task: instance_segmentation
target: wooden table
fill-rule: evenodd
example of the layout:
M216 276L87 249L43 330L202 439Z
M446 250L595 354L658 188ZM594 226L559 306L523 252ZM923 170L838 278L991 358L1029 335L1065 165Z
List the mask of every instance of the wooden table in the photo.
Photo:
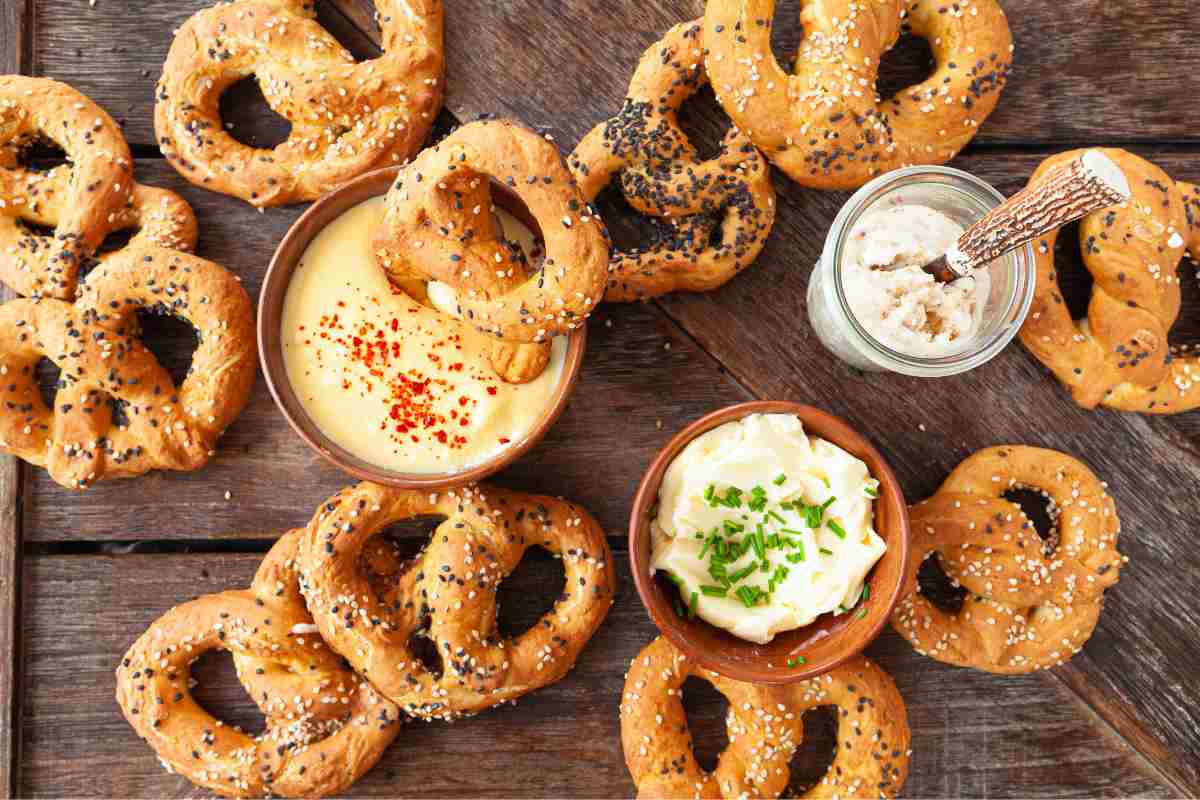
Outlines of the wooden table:
M859 425L889 457L912 501L926 497L961 458L983 446L1013 441L1057 448L1085 459L1109 484L1125 526L1119 547L1131 558L1088 646L1065 667L1029 676L997 677L927 661L889 630L867 652L893 674L907 701L914 742L908 796L1200 796L1200 562L1194 542L1200 467L1200 412L1165 418L1080 410L1019 343L969 375L932 381L857 372L826 355L808 327L804 298L809 272L844 194L807 191L777 176L780 212L772 237L757 264L720 291L645 304L601 306L590 322L589 353L580 384L565 415L542 444L497 479L501 484L571 497L593 511L610 534L622 582L613 611L568 678L513 705L458 724L411 724L353 794L432 796L624 796L633 792L619 745L617 703L627 662L655 633L631 585L623 531L635 484L655 451L683 424L716 407L758 396L814 403ZM162 768L121 717L113 699L113 670L124 649L159 613L193 595L244 586L276 534L306 521L318 503L351 480L317 459L288 428L259 379L250 406L224 437L215 463L195 474L156 474L72 494L8 458L0 469L0 667L0 791L26 796L185 796L197 790ZM1190 80L1200 69L1191 0L1002 0L1014 28L1016 71L998 109L955 164L1013 193L1044 156L1072 145L1118 143L1149 157L1178 179L1200 180L1200 112ZM445 126L493 111L548 129L565 150L618 107L638 54L672 24L700 15L703 0L446 0L449 80ZM201 222L200 254L235 271L256 298L267 260L301 207L255 211L239 201L191 187L162 160L152 132L153 89L174 28L208 0L4 0L0 5L0 58L4 71L50 76L76 86L123 122L141 182L174 188L193 205ZM507 582L502 601L505 624L530 623L562 574L550 558L533 558ZM251 724L255 716L225 657L203 659L200 700L232 722ZM370 56L377 38L368 0L322 0L320 19L359 55ZM699 688L687 700L700 750L710 755L721 747L723 703ZM815 715L795 770L799 780L820 773L833 747L828 720ZM239 89L230 118L243 139L277 137L280 125ZM165 324L149 331L148 343L172 369L186 369L191 333ZM684 121L700 142L715 142L723 126L710 94L689 105ZM1193 266L1184 264L1186 303L1176 340L1200 334ZM1081 307L1089 284L1069 247L1061 254L1068 295ZM921 77L917 47L888 65L897 85ZM636 241L636 231L607 206L617 241ZM776 26L795 38L793 0Z

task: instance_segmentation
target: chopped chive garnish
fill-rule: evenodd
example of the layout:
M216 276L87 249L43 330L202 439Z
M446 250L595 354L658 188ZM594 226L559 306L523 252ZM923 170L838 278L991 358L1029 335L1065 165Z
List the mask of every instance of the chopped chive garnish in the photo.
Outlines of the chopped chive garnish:
M698 593L694 591L691 594L687 614L689 619L693 619L696 617L696 613L698 601Z
M766 515L778 521L781 524L786 524L786 520L776 512L773 510L769 510Z
M728 576L729 581L734 585L744 579L754 571L758 564L753 563L749 565L731 575Z
M856 617L861 619L867 615L867 609L862 606L856 615Z
M846 532L844 529L836 520L830 519L828 523L829 528L841 539L846 539Z
M864 584L863 589L860 600L860 602L866 601L869 597L869 585Z
M678 586L682 588L685 586L684 581L680 577L676 575L672 572L668 570L663 570L666 577Z
M727 596L727 589L724 587L705 584L701 584L700 590L703 595L713 597L723 597Z
M819 552L823 555L833 555L832 551L823 547L819 547Z
M802 536L801 532L794 529L788 528L781 528L780 531L781 533L794 536Z
M795 553L789 553L786 558L790 563L797 563L805 561L805 555L803 543L798 541L795 544L799 551Z
M760 525L760 529L749 537L751 545L753 548L758 559L763 561L765 558L765 546L763 540L763 536Z
M731 535L742 532L744 530L745 526L739 523L737 523L731 520L725 520L723 523L724 530L727 535Z
M806 664L806 659L802 656L797 656L795 657L789 657L786 662L788 667L793 668L797 666Z
M826 488L831 488L831 484L827 476L821 476L821 479Z
M712 506L716 506L715 489L715 485L709 483L704 493L704 500L708 502Z
M786 474L781 473L773 481L774 485L779 486L786 482L787 478Z
M702 560L704 559L705 555L713 543L713 539L711 537L707 540L706 540L702 549L699 554L698 558Z
M869 496L873 498L878 498L879 492L877 488L871 487L864 487L864 492Z

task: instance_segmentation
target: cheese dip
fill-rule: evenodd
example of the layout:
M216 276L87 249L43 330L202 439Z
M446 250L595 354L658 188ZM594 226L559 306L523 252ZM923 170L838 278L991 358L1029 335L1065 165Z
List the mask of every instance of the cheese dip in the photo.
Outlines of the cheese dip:
M393 286L370 252L371 231L383 213L383 196L363 202L339 216L312 240L291 277L282 314L282 342L288 378L307 414L325 435L350 452L382 468L413 473L458 472L485 461L529 435L553 401L565 361L566 338L555 339L549 365L535 380L516 386L496 377L489 361L491 340L452 316L421 304ZM508 238L530 248L533 236L511 216L497 211Z
M770 642L777 633L808 625L824 613L849 613L865 594L864 579L886 549L873 527L873 502L879 487L863 461L829 442L806 434L798 417L788 414L754 414L710 430L689 443L668 467L659 491L657 515L651 526L652 545L651 570L666 572L679 589L682 610L756 644Z

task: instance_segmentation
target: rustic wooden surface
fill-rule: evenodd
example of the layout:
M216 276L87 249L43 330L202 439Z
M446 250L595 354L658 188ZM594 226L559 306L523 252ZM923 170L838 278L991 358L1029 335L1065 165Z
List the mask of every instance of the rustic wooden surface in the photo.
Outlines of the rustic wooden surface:
M612 536L623 581L615 608L569 678L510 707L459 724L412 725L352 794L443 796L622 796L632 791L619 748L616 707L625 665L655 633L633 591L620 541L637 479L657 448L685 423L714 408L754 396L815 403L854 422L886 452L913 501L927 496L958 461L978 447L1009 441L1055 447L1084 458L1108 481L1125 525L1120 548L1132 558L1087 649L1064 668L1032 676L1001 678L950 668L919 657L889 632L868 651L894 675L908 703L915 751L907 796L1200 796L1200 719L1195 678L1200 649L1193 489L1200 478L1200 412L1164 419L1079 410L1018 344L969 376L929 381L854 372L826 355L808 328L804 298L808 273L845 194L807 191L778 178L780 213L771 241L756 265L720 291L642 305L602 307L589 324L589 353L578 391L548 438L496 481L525 489L567 495L592 509ZM0 466L0 654L0 705L22 722L0 731L0 789L31 796L195 796L189 783L166 774L121 719L112 698L112 671L121 653L155 616L193 595L245 584L276 531L305 521L317 503L349 480L306 451L275 410L260 379L250 406L222 440L220 457L200 473L103 483L81 496L63 491L38 471ZM1200 180L1200 111L1185 82L1200 66L1189 0L1003 0L1017 41L1016 71L998 109L957 162L1010 194L1049 153L1080 144L1127 144L1181 179ZM564 149L618 108L636 57L668 26L700 14L702 0L447 0L448 124L497 111L549 129ZM228 266L255 294L275 243L302 208L256 212L235 200L193 188L160 159L152 132L153 88L174 27L211 0L6 0L0 4L0 58L5 68L67 80L124 122L141 181L180 190L201 218L200 254ZM376 37L369 0L321 0L319 18L358 55L371 55ZM200 668L204 702L233 722L253 721L226 659ZM529 620L538 597L555 593L553 565L542 559L514 576L504 613ZM283 129L240 87L229 102L237 134L264 140ZM688 703L701 751L719 747L722 710L710 693L689 691ZM724 127L710 95L686 107L683 122L702 144L714 142ZM185 368L191 334L159 325L148 342L169 366ZM816 721L796 768L798 780L818 773L831 746L829 730ZM1194 342L1200 333L1200 306L1192 266L1185 265L1185 312L1172 338ZM1063 253L1068 297L1085 298L1088 284L1072 255ZM612 205L604 207L618 241L636 241L637 229ZM919 77L919 55L910 49L891 67L897 79ZM795 39L796 0L779 11L782 46Z

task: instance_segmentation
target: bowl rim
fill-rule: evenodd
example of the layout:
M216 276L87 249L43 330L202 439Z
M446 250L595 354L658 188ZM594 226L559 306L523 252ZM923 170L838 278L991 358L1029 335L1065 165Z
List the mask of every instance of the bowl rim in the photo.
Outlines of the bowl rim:
M281 326L283 305L293 272L310 242L334 220L359 203L386 193L403 166L395 165L370 171L339 185L316 200L294 221L275 249L262 282L257 310L256 331L260 363L270 395L294 432L323 459L356 478L398 488L438 490L481 480L498 472L526 453L540 441L561 415L578 380L586 345L586 323L577 327L568 336L568 345L559 381L551 402L538 421L525 437L482 462L454 472L424 473L394 471L374 465L337 444L311 420L293 389L283 360ZM504 187L493 182L494 202L502 208L514 200ZM524 206L511 210L527 225L531 222Z
M690 659L707 669L732 679L759 684L791 684L827 673L860 653L882 633L903 593L911 550L911 532L907 504L898 480L886 459L869 440L841 418L813 406L784 400L752 400L717 409L692 422L672 437L655 456L639 484L630 514L628 540L630 566L638 594L651 619L662 634ZM830 659L783 670L765 667L755 668L702 646L683 632L672 609L662 610L651 598L656 586L647 564L638 565L639 544L650 535L650 510L655 502L666 470L683 449L700 435L720 425L758 413L784 413L798 416L808 432L809 419L818 419L839 433L837 437L814 434L857 454L869 454L880 466L871 473L880 482L880 496L875 499L895 508L897 521L897 541L887 538L887 547L899 549L894 556L900 560L899 578L887 594L883 610L861 636L861 643L844 648ZM838 636L846 629L829 634Z

